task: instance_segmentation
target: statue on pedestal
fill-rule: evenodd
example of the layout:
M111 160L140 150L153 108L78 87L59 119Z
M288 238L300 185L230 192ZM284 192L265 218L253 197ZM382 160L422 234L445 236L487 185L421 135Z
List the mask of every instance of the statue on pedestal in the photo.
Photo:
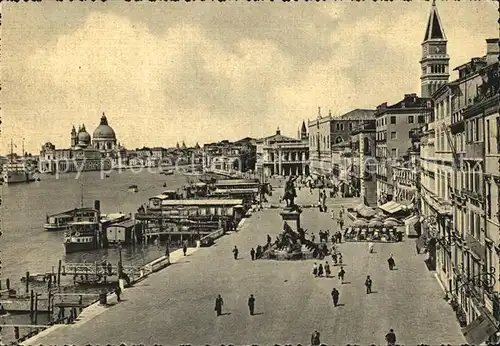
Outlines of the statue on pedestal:
M290 176L288 180L286 181L285 186L284 196L283 198L286 202L287 203L287 207L294 209L298 208L297 207L294 202L295 198L297 197L294 182L296 181L297 177Z

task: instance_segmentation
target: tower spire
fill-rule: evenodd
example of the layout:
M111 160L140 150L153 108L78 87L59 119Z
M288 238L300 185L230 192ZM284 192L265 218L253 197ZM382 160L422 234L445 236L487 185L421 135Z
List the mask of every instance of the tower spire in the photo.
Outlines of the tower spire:
M426 27L425 36L422 45L422 59L420 60L421 70L421 97L428 98L442 85L448 82L449 76L449 57L447 54L447 40L437 8L436 1L433 0Z

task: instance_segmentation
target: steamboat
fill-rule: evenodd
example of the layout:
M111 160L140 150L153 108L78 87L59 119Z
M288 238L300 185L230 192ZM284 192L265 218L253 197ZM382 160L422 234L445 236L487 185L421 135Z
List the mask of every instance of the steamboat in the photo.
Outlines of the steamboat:
M14 144L11 138L11 145L10 158L9 162L3 165L3 182L6 184L24 183L31 182L35 181L32 170L27 168L25 162L14 161L14 155L13 150ZM23 145L24 148L24 142Z
M70 253L95 250L98 249L108 247L108 242L106 234L106 228L111 226L116 223L122 222L130 218L130 216L121 213L111 214L100 214L100 202L95 200L94 208L81 208L79 211L79 215L76 220L68 224L67 230L64 235L64 241L65 253Z

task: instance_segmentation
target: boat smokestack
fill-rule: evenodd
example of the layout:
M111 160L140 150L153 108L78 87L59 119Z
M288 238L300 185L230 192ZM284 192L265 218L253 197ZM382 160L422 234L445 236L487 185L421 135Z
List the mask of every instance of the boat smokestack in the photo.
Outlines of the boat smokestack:
M100 211L100 200L95 200L94 203L94 209L95 209L99 211Z

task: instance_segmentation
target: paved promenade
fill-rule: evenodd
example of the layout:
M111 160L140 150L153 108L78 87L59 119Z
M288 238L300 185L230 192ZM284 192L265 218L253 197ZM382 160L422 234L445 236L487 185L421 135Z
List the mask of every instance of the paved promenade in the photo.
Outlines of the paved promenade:
M123 343L177 345L188 342L193 345L250 344L269 345L291 343L309 344L312 331L316 329L321 332L321 341L328 344L384 344L384 336L390 327L395 330L399 343L409 345L424 343L433 345L447 343L455 345L465 343L451 308L443 299L443 293L432 273L427 271L422 255L416 255L413 240L398 244L375 244L376 254L368 254L366 243L347 243L339 246L344 258L347 284L341 285L337 278L313 278L312 273L313 260L292 262L263 260L251 261L249 254L251 247L265 243L267 233L274 239L283 226L278 209L257 212L244 223L241 231L219 239L214 247L200 249L134 287L125 290L123 297L125 301L108 308L89 322L82 321L72 326L61 326L45 336L30 340L30 344L90 344ZM320 213L315 209L306 209L302 215L303 226L316 234L319 229L337 230L328 213ZM223 316L215 317L214 300L218 293L224 298ZM249 316L247 300L250 293L256 296L256 316ZM340 290L340 306L334 309L330 295L333 286ZM364 280L367 274L373 278L373 294L365 295ZM394 254L398 270L389 272L386 261L390 253ZM231 251L235 244L239 247L241 258L234 261ZM349 200L329 201L329 205L345 205L350 201ZM309 198L303 189L298 200L303 203ZM333 267L333 273L337 275L338 267Z

